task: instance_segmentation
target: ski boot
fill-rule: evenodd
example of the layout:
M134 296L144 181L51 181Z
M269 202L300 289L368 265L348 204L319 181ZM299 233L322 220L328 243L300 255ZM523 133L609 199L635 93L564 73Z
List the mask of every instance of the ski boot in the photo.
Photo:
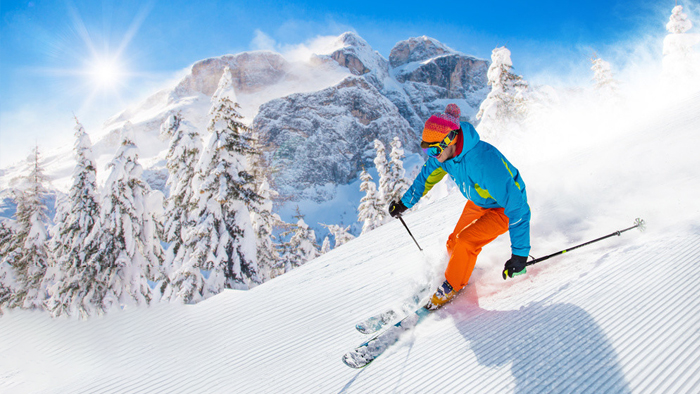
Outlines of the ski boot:
M433 311L438 309L447 303L454 298L457 293L449 283L446 279L442 285L438 287L438 288L429 301L425 306L426 309Z

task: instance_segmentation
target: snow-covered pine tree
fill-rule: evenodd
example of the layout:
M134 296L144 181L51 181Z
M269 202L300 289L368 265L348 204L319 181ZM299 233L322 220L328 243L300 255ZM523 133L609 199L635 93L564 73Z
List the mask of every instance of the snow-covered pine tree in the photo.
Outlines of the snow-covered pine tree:
M253 182L260 197L259 203L250 205L251 218L256 236L257 254L257 262L263 282L284 273L284 264L280 258L280 249L272 230L285 226L280 217L273 212L273 202L279 195L272 187L272 175L275 170L267 163L263 154L264 148L260 140L259 133L253 129L246 129L243 134L250 137L253 152L247 156L248 169L253 177Z
M390 144L392 148L390 155L390 160L388 166L388 178L387 187L388 194L386 198L387 203L389 204L394 201L398 201L410 186L408 182L405 178L405 171L403 165L404 152L399 137L394 137Z
M166 157L169 176L166 184L169 188L169 196L166 201L166 215L163 226L164 232L164 241L169 244L164 263L163 269L168 286L170 278L183 264L188 253L187 248L183 247L187 231L195 226L196 220L191 216L196 198L193 183L196 167L203 148L199 131L190 123L183 118L180 112L168 115L161 126L161 135L170 139L168 151ZM164 296L169 299L171 290L166 287Z
M266 281L284 272L280 259L279 252L275 244L275 237L273 234L274 229L281 225L281 218L276 214L272 212L273 205L272 198L276 193L269 187L269 183L265 180L258 187L258 193L261 199L257 212L251 212L251 216L253 228L256 235L257 258L257 262L263 281Z
M14 251L15 254L18 250L14 247L15 233L15 228L16 222L9 220L0 220L0 315L2 315L2 308L8 304L14 291L16 284L14 276L14 272L9 262L14 258L10 253Z
M692 23L684 12L682 5L677 5L672 9L672 14L665 28L670 32L665 38L663 44L663 53L664 57L662 62L664 75L671 83L681 84L691 78L696 77L700 74L700 55L694 53L693 48L700 40L700 34L693 34L687 33L692 27Z
M666 30L673 34L681 34L685 33L692 28L692 22L688 18L687 14L683 13L683 7L680 5L676 5L672 10L672 14L669 19L669 21L666 25Z
M211 118L208 127L211 136L197 166L197 177L193 186L197 187L197 204L193 214L198 224L187 234L185 246L192 252L188 260L174 275L172 283L176 290L177 297L187 303L195 302L219 293L225 288L246 289L252 285L261 283L256 257L256 241L251 221L249 207L260 202L260 196L256 193L252 175L247 170L247 156L254 153L251 140L246 134L247 127L241 122L230 70L227 66L212 99L213 105L209 113Z
M324 239L324 240L320 249L320 254L325 254L329 252L330 252L331 248L330 241L330 237L327 235Z
M379 179L378 180L379 183L377 189L378 192L377 197L378 204L382 207L382 213L384 208L388 206L390 202L388 199L390 195L389 184L390 180L389 171L389 167L386 156L386 150L385 146L378 138L374 143L376 154L374 161L375 167L377 170Z
M0 317L3 313L3 309L6 305L10 305L11 298L14 293L16 286L16 284L13 271L9 263L4 262L0 262Z
M361 200L358 210L358 221L363 222L362 234L370 231L380 226L384 219L384 215L378 200L376 186L371 176L363 166L363 168L360 178L362 182L360 186L360 191L364 191L365 195Z
M16 222L12 220L8 219L0 219L0 262L4 261L9 252L15 248L13 246L15 237L15 230Z
M342 245L355 238L349 231L351 226L344 227L337 225L331 225L321 224L325 227L329 229L330 233L334 238L335 242L334 243L334 249Z
M70 206L68 202L68 196L62 193L57 193L55 204L55 213L53 219L54 225L48 228L48 235L49 239L47 246L51 263L47 268L46 272L43 279L43 285L47 291L47 296L43 307L53 315L53 303L52 299L55 292L62 279L64 272L58 260L57 250L61 248L56 245L59 240L58 235L61 230L61 226L65 223L70 213Z
M319 248L316 242L315 233L305 222L299 213L294 217L298 218L297 224L290 224L290 230L282 234L285 236L291 234L291 238L284 246L284 252L281 257L285 264L285 272L288 272L321 255L320 254Z
M612 97L617 95L619 82L614 79L610 63L594 55L591 60L592 64L591 70L593 70L594 74L595 89L602 95Z
M87 262L96 252L97 245L88 241L90 233L99 222L100 218L96 177L96 165L92 151L92 144L89 136L76 118L75 136L76 140L74 146L76 165L73 171L73 182L68 195L58 209L56 223L53 232L51 247L56 262L55 283L50 289L50 297L46 306L55 317L65 313L71 314L78 313L84 317L88 314L89 307L85 307L83 302L94 283L95 275L84 275L92 270L88 266Z
M497 47L492 52L492 63L487 71L488 85L491 85L491 91L480 106L476 119L480 120L478 127L481 136L491 140L496 140L499 134L512 127L518 127L525 117L527 110L527 104L526 95L529 84L521 77L511 72L513 65L511 59L511 53L506 47Z
M273 190L273 184L271 183L272 175L276 170L266 161L264 154L264 147L260 140L260 136L258 131L252 128L245 127L241 132L244 138L248 139L251 147L251 151L247 156L247 167L248 171L253 177L253 181L255 185L255 189L259 190L262 183L267 182L267 187L272 194L271 194L270 198L275 198L279 195ZM265 204L265 199L263 198L260 203ZM250 209L254 211L255 207Z
M27 159L29 174L24 178L18 188L14 190L14 197L17 207L15 214L17 229L14 235L13 249L7 252L7 262L12 268L14 275L16 286L8 301L8 307L19 307L29 309L42 308L47 292L44 276L48 267L51 263L47 245L48 237L47 225L49 221L47 214L48 209L45 203L48 193L45 185L48 181L40 164L40 154L37 146Z
M131 123L127 122L121 130L121 145L108 166L111 172L106 182L101 202L100 226L94 226L88 242L97 242L97 252L89 259L86 276L90 284L88 290L89 298L82 304L90 303L98 313L106 311L112 306L150 303L154 297L147 280L158 281L164 254L156 230L156 217L158 208L162 209L162 194L151 190L147 183L141 179L143 169L138 161L139 151L134 142Z

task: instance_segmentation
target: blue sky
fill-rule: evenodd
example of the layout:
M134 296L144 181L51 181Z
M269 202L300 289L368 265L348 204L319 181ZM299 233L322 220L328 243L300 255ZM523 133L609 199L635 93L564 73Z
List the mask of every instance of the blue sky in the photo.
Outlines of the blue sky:
M187 67L201 59L256 49L264 42L280 51L308 42L316 37L355 31L386 58L397 41L426 34L461 52L488 59L493 47L506 45L511 49L516 71L527 79L548 73L566 76L580 68L585 69L593 52L618 56L620 43L630 44L638 37L653 36L660 48L665 24L676 1L599 0L582 2L541 1L457 2L302 1L280 2L266 0L246 1L131 1L24 1L2 0L0 6L0 168L24 158L37 142L41 150L60 144L72 144L73 113L93 133L107 118L169 83ZM697 9L697 2L680 2L692 8Z

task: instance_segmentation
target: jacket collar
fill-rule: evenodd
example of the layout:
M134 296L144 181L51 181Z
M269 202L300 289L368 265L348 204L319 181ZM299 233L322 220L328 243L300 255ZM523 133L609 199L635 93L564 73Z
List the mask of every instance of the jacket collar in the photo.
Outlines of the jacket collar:
M470 151L475 147L480 140L480 138L476 130L470 123L466 122L460 122L462 132L459 134L457 142L457 153L451 160L457 161L461 161L467 154Z

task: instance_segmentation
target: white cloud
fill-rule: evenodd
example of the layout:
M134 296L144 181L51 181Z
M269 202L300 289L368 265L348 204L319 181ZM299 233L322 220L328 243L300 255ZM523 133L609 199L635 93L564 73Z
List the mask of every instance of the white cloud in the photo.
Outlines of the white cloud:
M282 53L285 58L291 61L308 61L311 57L313 55L329 54L343 46L338 40L338 36L333 35L331 36L318 36L309 40L305 43L292 45L286 45L282 46Z
M255 50L266 50L275 51L277 46L276 41L271 37L262 31L256 28L255 32L255 36L251 43L251 47Z
M253 50L268 50L281 53L287 60L294 62L298 61L303 62L307 61L314 55L329 54L339 48L342 44L338 42L338 35L316 36L303 43L297 44L281 44L269 35L257 28L254 37L250 45Z

